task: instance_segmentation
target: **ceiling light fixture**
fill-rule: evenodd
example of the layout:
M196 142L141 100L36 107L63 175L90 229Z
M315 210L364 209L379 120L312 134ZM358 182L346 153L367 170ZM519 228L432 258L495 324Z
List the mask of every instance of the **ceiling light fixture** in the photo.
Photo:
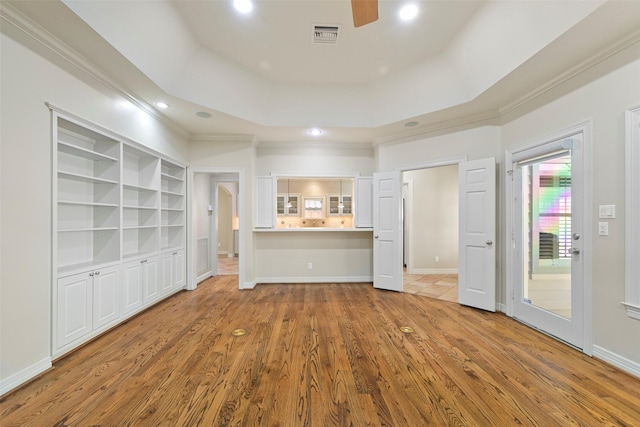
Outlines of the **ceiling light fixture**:
M199 111L195 113L195 115L201 118L210 118L213 116L210 113L202 111Z
M170 107L169 106L167 103L161 101L156 103L156 106L162 109L166 109Z
M342 181L340 177L340 191L338 207L340 210L344 209L343 199L342 194ZM342 213L341 211L340 213Z
M236 10L241 13L245 14L251 12L253 7L253 3L249 0L233 0L233 4Z
M405 125L403 126L408 127L414 127L418 125L418 122L416 121L409 121L403 124Z
M319 136L323 134L323 132L322 130L317 128L312 128L314 129L311 129L307 132L312 136Z
M417 16L418 12L418 7L414 4L407 4L400 9L399 13L399 17L403 20L407 21L413 19Z

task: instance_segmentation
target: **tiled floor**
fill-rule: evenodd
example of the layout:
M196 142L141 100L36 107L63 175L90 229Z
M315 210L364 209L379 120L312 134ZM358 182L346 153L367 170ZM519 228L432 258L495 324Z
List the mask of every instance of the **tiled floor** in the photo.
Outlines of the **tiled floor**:
M238 275L238 262L239 258L237 256L233 257L229 257L226 255L218 255L218 275Z
M458 301L458 274L434 274L426 275L404 274L404 292L433 298L443 300L454 302Z

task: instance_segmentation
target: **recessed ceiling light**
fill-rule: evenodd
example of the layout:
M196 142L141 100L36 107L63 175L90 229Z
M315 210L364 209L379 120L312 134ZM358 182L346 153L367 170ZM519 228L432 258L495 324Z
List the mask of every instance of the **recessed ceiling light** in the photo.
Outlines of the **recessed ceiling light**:
M319 136L323 134L323 132L322 130L317 128L313 128L308 131L309 134L313 136Z
M202 111L198 111L200 112L196 112L195 115L201 118L210 118L213 116L210 113Z
M416 121L409 121L403 124L405 125L403 126L408 127L413 127L418 125L418 122Z
M162 109L166 109L170 107L169 106L167 103L161 101L156 103L156 106Z
M399 13L399 17L403 20L409 20L413 19L417 16L418 12L418 7L414 4L407 4L400 9Z
M233 4L236 10L241 13L245 14L251 12L251 11L253 7L253 3L249 0L233 0Z

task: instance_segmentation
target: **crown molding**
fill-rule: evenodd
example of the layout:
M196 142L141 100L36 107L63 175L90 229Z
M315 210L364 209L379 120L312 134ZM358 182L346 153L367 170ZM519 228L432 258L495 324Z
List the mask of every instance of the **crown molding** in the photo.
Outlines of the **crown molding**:
M260 142L256 145L258 149L307 149L312 148L346 150L352 151L359 150L366 150L371 151L373 148L372 144L368 142L357 142L359 143L341 142L303 141L268 141L264 142Z
M459 117L430 124L411 131L398 134L389 137L377 138L374 142L373 146L382 146L393 145L401 143L408 142L431 137L443 131L464 130L470 127L476 127L480 125L492 125L497 123L501 116L497 111L492 110L472 115Z
M191 134L189 137L189 142L242 142L254 144L255 135L250 134Z
M13 26L76 68L84 73L115 94L122 97L179 135L185 138L189 138L189 133L181 127L161 114L150 105L135 95L124 89L105 74L100 69L58 38L27 17L13 6L5 2L0 1L0 18Z
M635 44L640 42L640 30L633 33L629 36L589 57L573 67L542 85L535 88L519 98L507 104L499 109L500 116L504 116L522 107L538 98L551 90L576 77L582 73L603 62L614 55Z

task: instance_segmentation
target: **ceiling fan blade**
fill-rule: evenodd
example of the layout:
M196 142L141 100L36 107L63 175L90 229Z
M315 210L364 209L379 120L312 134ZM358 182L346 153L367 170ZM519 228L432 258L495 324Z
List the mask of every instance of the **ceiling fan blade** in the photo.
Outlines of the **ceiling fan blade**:
M351 0L353 18L355 27L359 27L373 22L378 19L378 0Z

